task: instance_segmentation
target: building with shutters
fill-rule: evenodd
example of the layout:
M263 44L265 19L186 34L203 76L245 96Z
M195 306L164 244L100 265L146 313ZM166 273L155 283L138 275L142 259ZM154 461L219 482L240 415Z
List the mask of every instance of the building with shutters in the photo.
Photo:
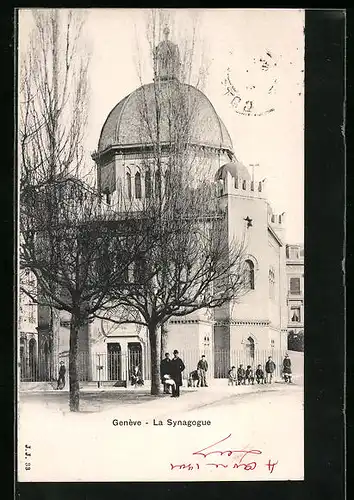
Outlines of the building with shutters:
M288 319L288 332L296 335L304 331L304 246L299 244L288 244L286 247L286 263L287 285L287 297Z

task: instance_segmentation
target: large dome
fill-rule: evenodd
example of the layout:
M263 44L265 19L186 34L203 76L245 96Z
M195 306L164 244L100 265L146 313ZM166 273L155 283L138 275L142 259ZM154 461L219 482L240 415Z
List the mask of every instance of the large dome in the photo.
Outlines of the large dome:
M127 96L114 107L108 116L102 128L98 146L98 152L102 152L113 146L136 146L154 144L154 131L150 128L155 122L156 97L155 92L158 88L159 101L161 105L161 112L160 141L167 144L171 141L170 128L167 110L167 106L175 105L179 106L179 99L183 96L183 107L187 102L188 113L190 117L189 130L189 143L202 146L233 151L232 141L226 128L210 101L203 93L193 86L181 83L177 79L173 80L164 80L142 86Z

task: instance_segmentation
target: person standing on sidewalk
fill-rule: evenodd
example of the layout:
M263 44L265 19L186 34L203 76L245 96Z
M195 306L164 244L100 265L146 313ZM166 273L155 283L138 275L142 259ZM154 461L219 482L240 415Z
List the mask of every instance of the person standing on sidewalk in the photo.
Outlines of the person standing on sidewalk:
M60 365L58 378L57 383L57 390L60 389L62 390L65 386L65 378L66 370L65 365L63 361L60 361Z
M276 366L271 356L269 356L265 366L266 376L266 383L272 383L273 378L273 374L276 368Z
M161 378L163 386L163 393L166 394L170 394L170 390L169 389L170 385L165 383L166 377L164 376L169 375L170 375L170 365L171 361L169 353L166 353L164 358L161 362L160 368Z
M173 380L174 380L176 386L172 386L172 397L179 397L180 395L180 386L182 386L182 372L184 371L185 367L183 361L179 358L178 353L179 355L178 350L174 350L173 353L174 356L170 363L170 375Z
M200 386L203 387L208 387L206 380L206 373L208 369L208 364L205 355L202 355L202 356L197 365L197 370L199 371L200 377Z
M283 361L283 375L285 382L293 383L292 382L292 378L291 361L287 352Z

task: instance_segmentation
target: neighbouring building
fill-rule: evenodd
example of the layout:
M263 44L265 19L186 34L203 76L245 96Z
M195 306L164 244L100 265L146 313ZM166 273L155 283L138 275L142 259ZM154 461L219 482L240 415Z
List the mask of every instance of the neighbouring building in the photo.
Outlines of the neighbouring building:
M60 323L60 313L54 309L47 306L40 305L23 292L20 287L25 288L31 292L34 299L37 295L37 281L35 276L29 269L20 271L19 313L18 317L19 337L19 352L20 380L26 382L51 381L57 377L57 369L59 350L59 332L58 327Z
M286 263L287 285L287 297L288 319L288 334L293 337L304 332L304 246L299 244L288 244L286 247Z
M20 288L18 298L19 302L18 307L19 350L19 354L20 376L21 380L26 380L30 381L36 378L38 370L39 351L38 344L38 306ZM35 288L36 278L29 270L22 270L20 273L20 285L30 288Z

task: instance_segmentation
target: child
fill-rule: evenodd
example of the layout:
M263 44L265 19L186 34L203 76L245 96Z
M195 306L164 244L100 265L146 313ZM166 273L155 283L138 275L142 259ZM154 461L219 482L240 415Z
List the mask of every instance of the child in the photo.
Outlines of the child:
M252 382L252 386L254 384L254 380L253 369L252 370L251 365L248 365L246 369L245 377L248 382L248 384L249 386Z
M138 366L135 366L132 371L131 376L131 383L136 389L137 385L144 385L144 383L141 372Z
M256 374L255 372L257 384L261 383L264 384L264 371L263 371L261 366L260 363L257 367Z
M241 385L241 384L244 385L245 383L245 376L246 374L242 364L240 364L239 369L238 367L237 374L238 384Z
M169 394L170 393L170 389L172 390L173 386L175 389L175 385L176 385L174 381L171 377L171 376L167 374L163 376L163 382L167 389L167 393Z
M188 387L194 387L197 385L198 388L200 384L200 376L198 370L195 370L189 373L188 382Z
M232 385L237 385L237 374L235 366L232 366L228 373L228 385L234 386Z

